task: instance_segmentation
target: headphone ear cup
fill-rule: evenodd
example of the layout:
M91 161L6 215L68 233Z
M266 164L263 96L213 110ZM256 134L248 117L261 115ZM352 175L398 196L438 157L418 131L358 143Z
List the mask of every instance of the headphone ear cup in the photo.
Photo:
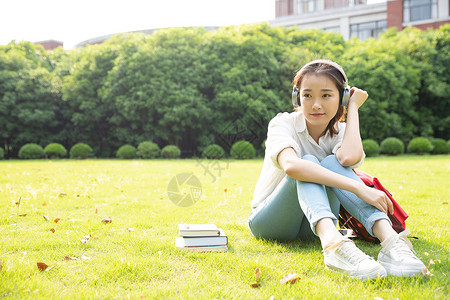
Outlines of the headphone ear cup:
M349 87L345 87L343 91L343 95L341 99L341 105L343 106L347 106L349 101L350 95L350 91Z
M292 94L292 103L295 109L295 107L297 107L301 106L301 104L299 98L299 92L298 88L294 85L293 87Z

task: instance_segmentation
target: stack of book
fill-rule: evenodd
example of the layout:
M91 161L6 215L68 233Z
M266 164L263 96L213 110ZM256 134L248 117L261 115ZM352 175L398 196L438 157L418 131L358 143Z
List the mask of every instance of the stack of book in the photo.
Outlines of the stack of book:
M227 251L228 239L224 232L221 228L217 228L215 224L179 224L179 229L178 227L179 235L175 241L175 247L180 249L198 252L223 252Z

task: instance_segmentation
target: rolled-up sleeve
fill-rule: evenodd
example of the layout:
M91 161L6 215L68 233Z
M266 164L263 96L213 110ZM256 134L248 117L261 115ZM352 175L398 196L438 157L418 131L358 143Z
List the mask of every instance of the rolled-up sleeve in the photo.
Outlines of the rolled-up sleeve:
M295 129L292 123L292 120L288 113L282 113L284 114L279 114L269 123L266 144L266 148L267 154L271 159L273 163L277 168L282 169L277 160L279 154L282 150L290 147L294 149L297 154L297 156L301 156L300 149L299 145L295 138Z

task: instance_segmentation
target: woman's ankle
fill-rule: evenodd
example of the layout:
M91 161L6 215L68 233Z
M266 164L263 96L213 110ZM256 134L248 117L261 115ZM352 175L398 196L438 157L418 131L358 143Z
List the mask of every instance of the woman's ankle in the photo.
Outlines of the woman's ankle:
M319 220L316 225L316 232L319 237L321 241L322 249L325 249L324 250L328 247L342 240L344 238L343 237L336 228L334 223L332 219L328 218L324 218L324 219Z
M390 224L386 219L380 219L375 222L372 228L373 234L382 242L391 237L397 235L397 234Z

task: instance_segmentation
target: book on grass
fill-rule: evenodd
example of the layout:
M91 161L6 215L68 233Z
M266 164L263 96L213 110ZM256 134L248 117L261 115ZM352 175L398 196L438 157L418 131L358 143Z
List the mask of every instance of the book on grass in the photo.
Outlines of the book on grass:
M190 247L186 247L182 241L184 237L176 237L175 246L178 249L195 252L226 252L228 249L227 245L208 246Z
M196 237L205 236L212 237L216 236L216 237L220 235L220 231L219 228L217 228L215 224L179 224L178 228L179 232L179 236L184 237Z
M219 236L209 236L191 237L193 236L185 237L178 237L178 242L180 246L187 247L195 247L216 246L226 246L228 243L228 239L223 230L219 228Z

